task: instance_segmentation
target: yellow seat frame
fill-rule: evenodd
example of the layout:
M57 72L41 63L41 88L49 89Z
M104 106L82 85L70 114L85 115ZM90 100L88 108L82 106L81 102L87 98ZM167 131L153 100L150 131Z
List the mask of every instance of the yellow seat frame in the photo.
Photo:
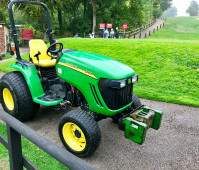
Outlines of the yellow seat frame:
M47 50L48 48L43 40L30 40L29 42L30 54L30 58L31 58L33 63L36 65L38 65L38 62L36 57L34 57L38 52L38 50L41 54L39 56L39 65L42 67L50 67L55 66L56 62L56 59L52 59L51 61L51 56L50 58L47 54Z

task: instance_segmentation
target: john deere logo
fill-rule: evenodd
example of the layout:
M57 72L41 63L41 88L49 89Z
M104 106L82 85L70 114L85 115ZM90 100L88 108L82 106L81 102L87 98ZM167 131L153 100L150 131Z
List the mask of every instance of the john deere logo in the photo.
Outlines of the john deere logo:
M131 79L128 79L128 84L131 84Z

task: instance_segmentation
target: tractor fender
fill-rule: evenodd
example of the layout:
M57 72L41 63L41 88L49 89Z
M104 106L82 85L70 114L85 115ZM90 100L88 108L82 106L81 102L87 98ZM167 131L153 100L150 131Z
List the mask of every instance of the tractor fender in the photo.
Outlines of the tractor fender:
M21 72L25 79L29 88L33 101L37 100L35 99L45 94L43 90L43 88L41 82L37 73L36 67L34 66L24 66L26 65L22 66L21 64L14 64L10 65L10 67L15 69Z

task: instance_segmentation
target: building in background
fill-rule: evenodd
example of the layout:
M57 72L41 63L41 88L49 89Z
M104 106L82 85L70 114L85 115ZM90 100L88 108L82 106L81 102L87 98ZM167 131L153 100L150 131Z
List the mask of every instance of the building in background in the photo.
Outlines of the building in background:
M7 48L7 44L9 41L9 27L5 22L1 22L0 20L0 53L6 53Z

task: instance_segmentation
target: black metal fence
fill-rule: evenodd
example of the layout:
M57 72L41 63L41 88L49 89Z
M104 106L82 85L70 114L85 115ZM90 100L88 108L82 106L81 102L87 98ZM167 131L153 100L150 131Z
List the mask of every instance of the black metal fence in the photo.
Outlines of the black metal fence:
M124 33L125 32L121 32L120 31L121 37L123 33L123 37L126 38L126 37L130 38L132 36L136 37L134 36L140 33L153 25L156 21L156 19L155 19L145 25L142 26L133 30L129 31Z
M10 168L12 170L23 170L23 166L29 170L37 170L38 168L29 160L24 156L22 152L21 135L23 136L36 145L51 156L71 170L91 170L95 169L79 158L75 156L69 152L53 143L45 138L36 133L36 132L27 126L8 114L0 109L0 119L1 119L6 123L7 127L7 135L8 139L5 139L0 133L0 141L9 152Z
M133 30L126 32L120 32L120 37L127 38L133 37L135 39L137 35L138 38L142 38L143 37L142 32L150 27L156 23L157 19L155 19L145 25L142 26ZM149 31L149 32L144 34L144 37L149 36L160 28L164 26L166 21L166 18L161 18L164 22L158 26L157 25L157 29L154 29L153 32Z

